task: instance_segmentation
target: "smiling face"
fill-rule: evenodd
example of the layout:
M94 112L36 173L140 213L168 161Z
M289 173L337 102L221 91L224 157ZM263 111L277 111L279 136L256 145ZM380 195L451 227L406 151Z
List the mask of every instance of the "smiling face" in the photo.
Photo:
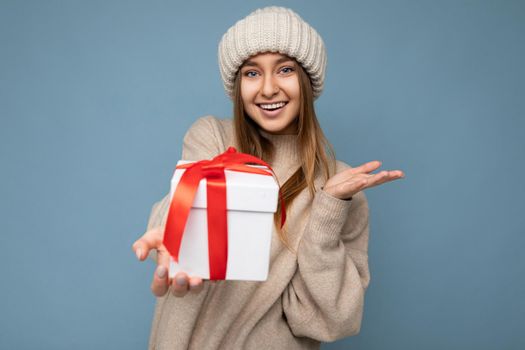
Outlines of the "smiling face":
M299 114L300 100L300 88L296 62L287 56L277 53L261 53L246 60L240 69L241 79L240 84L241 96L246 114L264 130L273 134L297 134L297 119Z

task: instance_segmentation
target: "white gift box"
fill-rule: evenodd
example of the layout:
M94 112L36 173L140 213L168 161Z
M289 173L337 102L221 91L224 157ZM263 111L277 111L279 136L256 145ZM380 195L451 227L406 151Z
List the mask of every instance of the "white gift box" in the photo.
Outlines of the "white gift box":
M225 170L227 207L228 247L226 279L231 280L263 281L267 279L269 264L270 249L274 214L277 209L279 188L278 184L273 176ZM206 179L201 179L190 213L189 213L181 243L178 263L170 257L169 277L173 278L181 270L189 275L209 279L208 238ZM171 182L170 198L173 199L176 188L185 169L176 169ZM177 165L193 162L180 160ZM258 168L267 169L266 167L253 165Z

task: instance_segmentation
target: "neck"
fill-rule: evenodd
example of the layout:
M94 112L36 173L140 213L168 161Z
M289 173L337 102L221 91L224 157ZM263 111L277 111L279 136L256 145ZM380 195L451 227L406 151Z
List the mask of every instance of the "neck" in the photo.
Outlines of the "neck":
M301 164L301 156L298 141L298 134L285 134L281 135L277 134L272 134L260 129L261 135L270 141L274 147L274 155L270 165L271 165L282 185L297 169Z

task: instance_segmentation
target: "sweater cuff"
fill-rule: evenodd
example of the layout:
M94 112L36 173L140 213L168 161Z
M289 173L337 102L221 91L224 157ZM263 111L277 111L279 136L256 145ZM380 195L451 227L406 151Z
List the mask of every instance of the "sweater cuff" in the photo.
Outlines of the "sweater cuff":
M316 192L312 205L309 221L303 238L316 243L335 241L339 240L343 226L347 219L352 200L345 200L334 197L323 190L320 190Z

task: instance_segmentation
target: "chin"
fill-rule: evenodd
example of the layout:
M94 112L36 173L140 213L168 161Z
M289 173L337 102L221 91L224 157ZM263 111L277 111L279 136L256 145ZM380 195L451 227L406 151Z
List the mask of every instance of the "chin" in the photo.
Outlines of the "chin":
M282 132L282 129L278 129L266 128L261 128L265 131L272 134L278 134Z
M287 126L285 125L276 125L271 123L265 122L261 123L257 123L261 129L262 129L267 132L277 134L285 131L285 130Z

